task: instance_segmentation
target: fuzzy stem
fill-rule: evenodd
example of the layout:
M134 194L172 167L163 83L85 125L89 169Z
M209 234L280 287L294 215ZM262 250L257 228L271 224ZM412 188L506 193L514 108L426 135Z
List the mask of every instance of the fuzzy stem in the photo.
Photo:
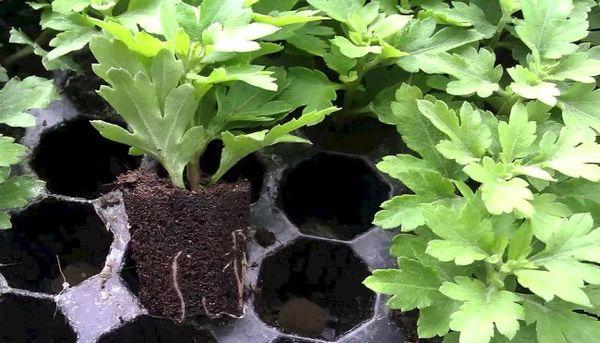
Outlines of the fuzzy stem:
M4 59L3 63L5 66L9 66L21 59L28 56L34 52L34 47L30 46L26 46L18 50ZM39 45L43 44L47 41L50 36L50 31L42 31L38 37L34 42Z
M201 182L202 174L200 165L199 156L195 158L187 165L186 171L186 175L190 190L192 191L196 191L202 188Z
M33 47L29 46L23 48L18 50L14 53L7 57L3 62L4 66L9 66L13 64L19 60L30 55L34 51Z

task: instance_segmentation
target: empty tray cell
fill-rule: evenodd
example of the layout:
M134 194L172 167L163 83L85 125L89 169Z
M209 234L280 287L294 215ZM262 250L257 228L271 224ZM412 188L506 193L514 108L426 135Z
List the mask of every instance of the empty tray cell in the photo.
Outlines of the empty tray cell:
M120 174L130 169L135 169L139 164L139 157L128 156L128 147L105 139L93 128L88 120L80 119L67 123L49 131L42 136L39 145L35 150L32 162L32 167L41 179L45 180L49 191L56 194L92 199L98 197L116 178Z
M301 163L295 168L288 172L284 178L281 190L281 205L291 221L298 226L301 232L310 235L346 240L350 240L371 228L374 215L379 209L380 204L390 196L390 186L383 181L374 169L367 164L364 160L343 155L321 153Z
M268 324L278 327L284 331L306 337L312 337L330 340L337 338L373 316L375 296L372 292L362 285L362 281L369 275L368 267L357 257L349 246L341 243L333 243L319 240L301 239L266 259L263 263L259 277L255 299L255 307L261 319Z
M73 286L100 272L102 268L112 240L112 235L107 231L91 205L47 199L32 206L13 218L13 229L0 232L0 269L11 287L56 294L62 290L63 274L69 284ZM62 275L59 268L59 259Z
M70 327L62 313L56 308L56 304L51 300L17 296L8 294L0 296L0 342L43 342L64 343L76 341L76 335Z
M400 136L393 126L383 124L375 118L367 116L335 115L327 118L322 124L309 127L303 130L309 138L317 147L325 150L355 154L368 154L377 149L385 148L392 151L402 149L403 145Z
M122 327L104 335L98 341L98 343L120 343L124 342L133 343L168 343L172 342L183 343L216 343L216 341L210 332L205 330L199 331L194 330L192 327L179 325L170 320L166 319L155 318L148 316L142 316Z

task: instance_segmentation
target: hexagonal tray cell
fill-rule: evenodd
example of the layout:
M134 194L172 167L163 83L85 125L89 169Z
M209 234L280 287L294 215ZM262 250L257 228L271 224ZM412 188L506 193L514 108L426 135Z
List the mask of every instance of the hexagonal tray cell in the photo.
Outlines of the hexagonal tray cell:
M243 159L238 163L223 176L223 180L227 182L234 182L244 178L249 181L251 185L251 201L254 203L259 199L265 176L265 168L259 159L256 154L251 154ZM208 146L200 162L204 172L210 175L216 172L219 166L220 162L221 153L223 145L221 141L213 141Z
M354 253L350 247L342 243L334 243L321 240L302 239L266 258L262 265L256 290L254 305L261 319L266 323L280 328L284 331L307 337L316 337L327 340L332 340L339 337L356 326L370 319L374 312L375 294L362 285L362 281L369 275L368 268Z
M10 294L0 295L0 342L76 342L76 335L67 323L65 318L61 312L57 310L56 305L52 300L18 296Z
M39 145L35 150L31 165L41 179L46 181L48 190L56 194L92 199L98 197L103 191L102 186L106 186L115 180L116 176L130 169L136 168L139 164L140 158L128 156L128 147L105 139L96 131L86 119L78 119L64 124L45 133L41 138Z
M216 343L216 341L210 332L205 330L197 331L189 326L176 325L173 321L166 319L155 318L148 316L142 316L122 327L104 335L98 341L98 343L119 343L123 342L134 343L165 343L169 342L186 343Z
M343 155L322 153L302 162L285 176L280 191L280 203L291 221L298 226L301 232L311 235L346 240L352 239L372 227L372 220L381 203L389 198L391 189L364 160Z
M10 230L0 232L0 263L4 265L0 270L10 287L49 293L59 293L62 289L63 279L58 265L57 256L60 260L61 268L69 284L73 286L100 272L112 240L112 235L107 231L90 204L67 202L51 199L47 199L32 206L13 218L14 227Z

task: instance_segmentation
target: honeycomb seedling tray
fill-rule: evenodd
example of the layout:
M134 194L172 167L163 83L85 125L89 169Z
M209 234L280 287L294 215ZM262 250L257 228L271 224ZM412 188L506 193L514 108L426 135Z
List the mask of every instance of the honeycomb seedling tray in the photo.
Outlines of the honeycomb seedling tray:
M119 173L149 162L127 156L127 148L102 139L89 124L76 105L66 96L46 110L37 110L38 126L27 130L20 142L33 150L29 163L21 167L23 172L33 172L47 182L48 193L13 217L14 229L0 233L0 341L30 342L278 342L403 342L402 329L393 322L385 306L386 297L371 292L361 283L371 270L394 265L388 254L392 234L372 226L371 221L381 202L402 189L379 173L373 166L383 154L399 150L398 135L368 118L361 118L355 131L350 123L329 121L304 133L315 142L314 146L283 146L270 148L248 157L228 176L250 179L253 191L247 263L245 316L238 319L211 320L199 318L181 326L168 319L150 316L136 298L137 282L135 268L128 251L130 236L121 193L107 187ZM343 140L354 140L351 145L341 144L340 130L345 131ZM207 164L218 159L209 151ZM63 274L70 284L64 285Z

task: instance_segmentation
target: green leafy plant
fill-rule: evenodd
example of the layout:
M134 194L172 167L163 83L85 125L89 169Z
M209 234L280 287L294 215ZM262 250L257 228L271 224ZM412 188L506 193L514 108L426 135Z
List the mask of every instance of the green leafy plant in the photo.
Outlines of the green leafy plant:
M374 271L364 284L375 291L391 295L388 306L402 311L419 310L418 333L423 338L442 336L445 342L584 342L597 340L600 334L599 310L600 250L597 194L600 180L600 146L597 142L599 111L594 96L600 64L592 37L588 37L589 24L598 18L597 3L592 1L560 1L524 0L520 1L475 1L446 3L441 1L406 2L405 10L413 11L420 18L458 27L470 27L484 37L478 43L449 51L420 57L417 61L421 74L381 92L370 105L382 122L396 126L410 152L384 158L377 166L381 171L400 181L409 190L383 203L373 222L384 229L400 228L402 232L394 238L390 252L397 260L398 268ZM507 68L495 62L493 49L507 49L518 64Z
M0 66L0 82L6 82L0 92L0 124L15 127L27 127L35 125L35 118L28 111L32 109L46 107L59 97L52 81L31 76L21 81L15 78L9 81L5 69ZM0 134L0 229L10 229L11 225L9 211L23 207L42 192L44 183L29 175L11 175L11 167L22 162L28 151L26 147L15 143L14 138Z
M81 40L90 43L90 50L99 62L93 67L96 74L109 84L98 91L127 122L127 129L102 121L93 121L94 125L104 137L131 146L130 152L136 155L145 154L159 161L169 174L174 184L180 187L185 187L184 175L187 170L187 182L192 189L201 186L202 171L199 161L209 142L222 139L224 146L219 169L208 182L215 183L238 161L257 150L278 143L309 143L306 139L291 134L295 129L316 124L337 110L330 98L303 92L303 85L321 84L335 94L336 84L330 82L323 73L300 67L268 67L254 62L262 57L279 51L283 48L275 43L256 41L280 30L276 25L254 21L252 9L243 1L233 0L224 1L208 0L196 6L180 1L130 2L126 10L116 15L118 5L115 1L100 14L90 1L72 2L65 8L60 0L44 6L49 16L79 16L90 25L91 37ZM281 121L288 115L303 107L302 114L286 122ZM303 12L302 22L310 22L316 11ZM72 50L68 44L62 51ZM56 42L56 50L63 46ZM55 42L65 31L51 42ZM99 34L95 27L102 29Z
M131 153L151 155L164 166L176 186L185 187L184 173L192 189L201 183L200 157L211 140L223 141L220 169L207 182L215 183L241 158L263 147L282 142L306 143L306 139L290 134L302 126L317 124L343 104L341 115L376 115L382 122L396 126L410 152L384 158L377 167L406 186L409 191L385 202L374 220L379 227L403 231L393 240L391 254L398 260L398 268L375 271L364 283L374 291L392 295L387 305L403 311L419 309L418 331L421 337L443 336L446 342L592 342L599 337L600 285L598 225L600 218L600 146L596 143L600 125L600 99L595 80L600 74L600 57L597 46L600 12L595 0L272 0L134 1L57 0L35 6L43 11L42 26L58 32L47 53L15 32L12 39L28 44L51 64L88 45L98 61L93 71L108 83L99 92L123 117L129 126L125 128L97 120L93 124L105 137L131 146Z

